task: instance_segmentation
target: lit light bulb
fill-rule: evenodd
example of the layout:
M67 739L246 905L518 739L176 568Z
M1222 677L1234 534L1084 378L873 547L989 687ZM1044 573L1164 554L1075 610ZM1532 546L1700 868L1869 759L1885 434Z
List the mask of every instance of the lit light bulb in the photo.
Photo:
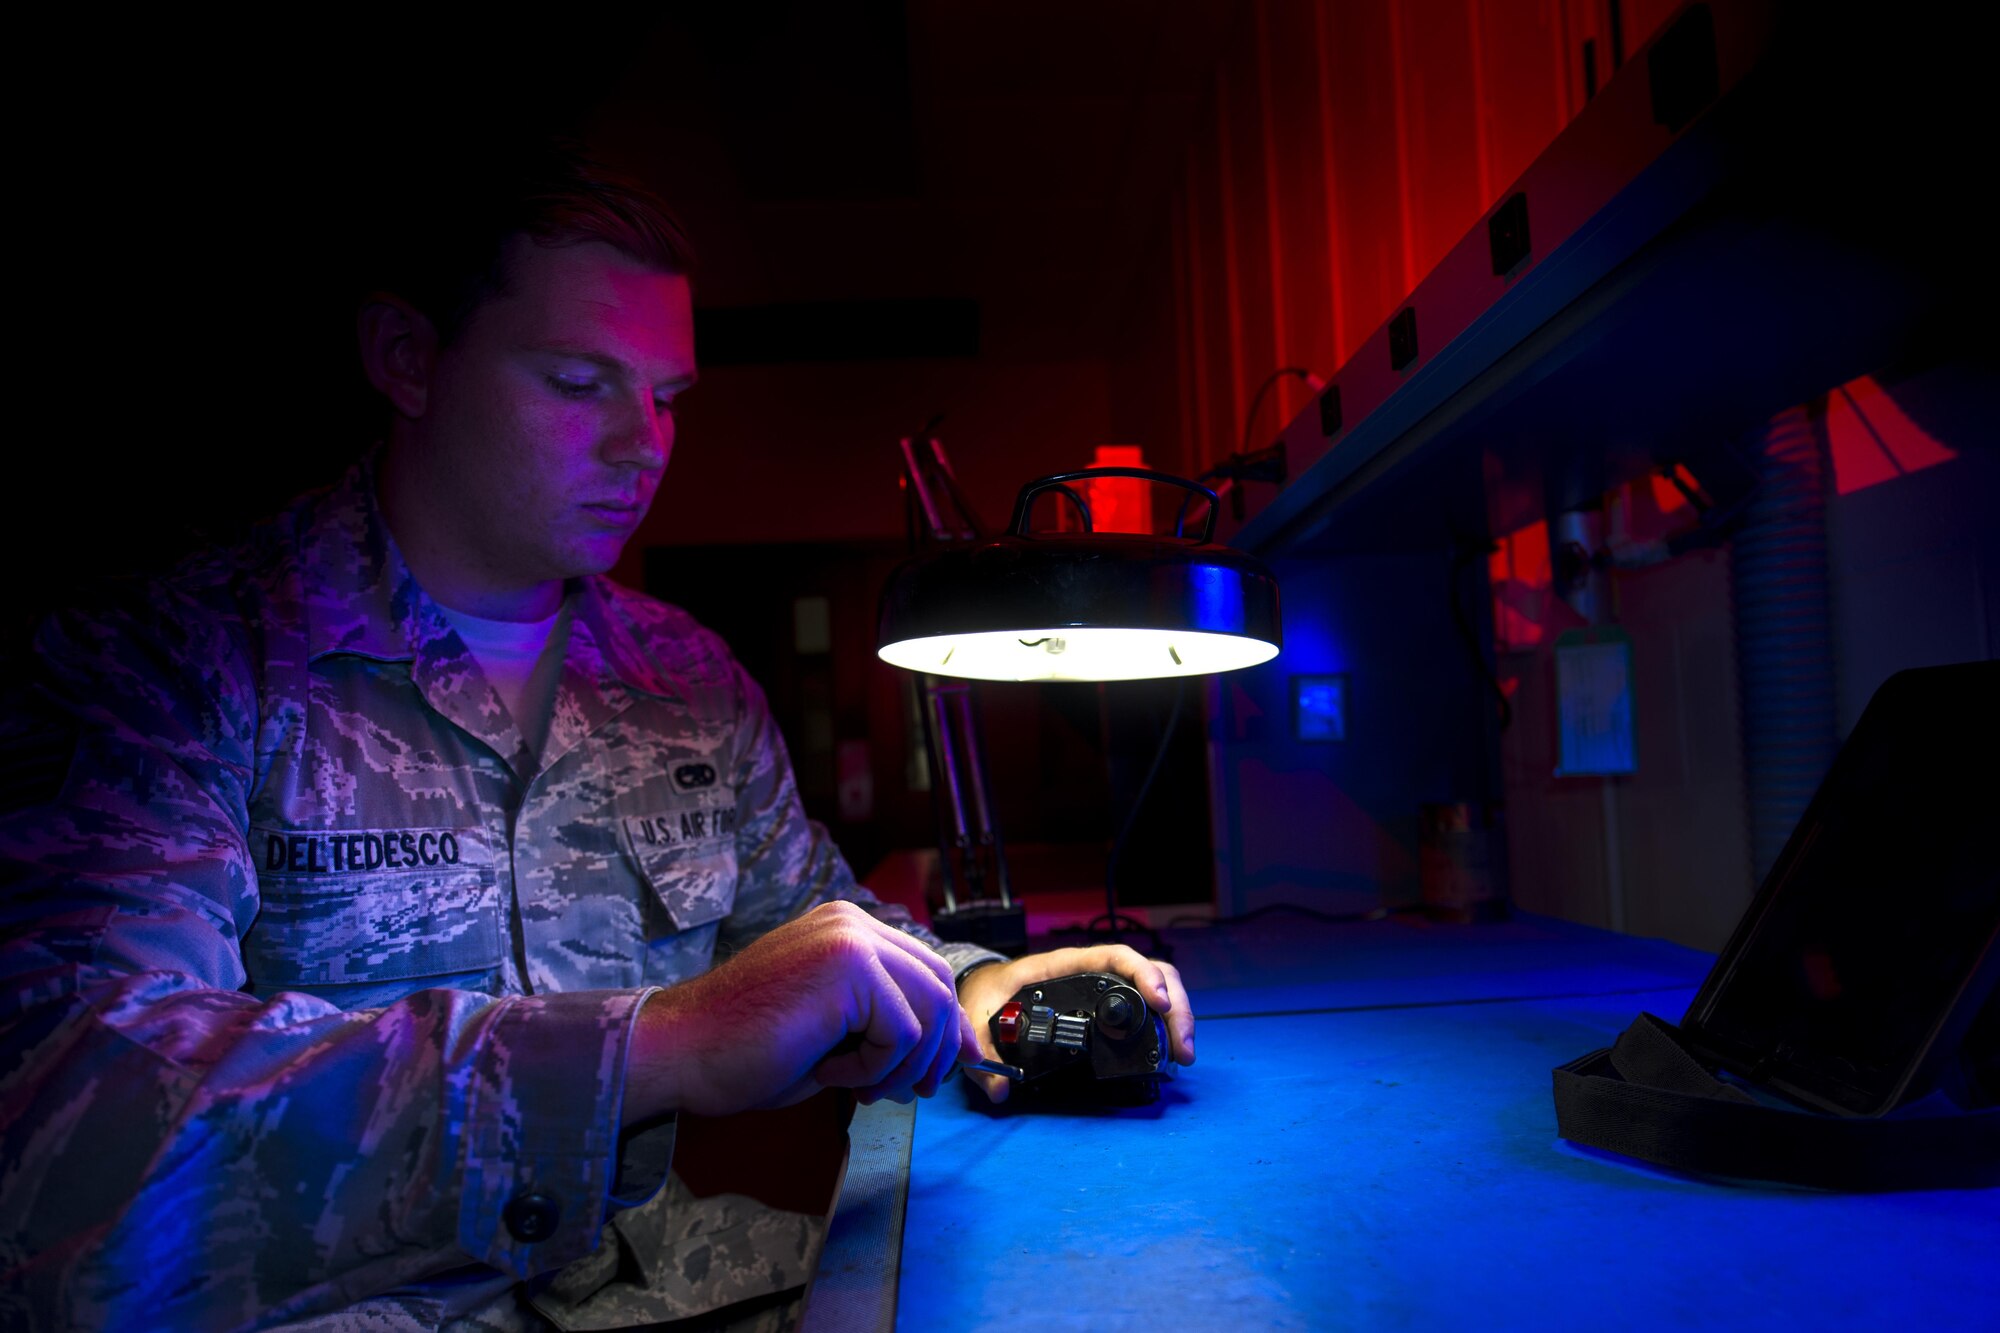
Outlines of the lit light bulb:
M1061 630L999 631L907 639L881 647L878 654L883 661L912 671L998 681L1064 681L1117 680L1199 675L1253 666L1277 656L1277 645L1238 635L1179 630L1132 628L1066 627Z

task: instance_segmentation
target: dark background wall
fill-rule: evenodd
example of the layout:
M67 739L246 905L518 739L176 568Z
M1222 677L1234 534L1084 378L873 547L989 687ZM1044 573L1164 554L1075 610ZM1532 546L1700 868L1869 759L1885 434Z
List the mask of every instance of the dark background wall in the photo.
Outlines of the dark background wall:
M455 17L378 14L221 20L162 14L109 25L39 16L21 37L42 78L25 127L20 192L36 254L14 274L22 322L55 373L22 409L5 564L29 574L4 621L10 661L40 615L89 580L161 567L197 545L231 539L300 490L329 480L366 448L378 428L352 356L354 236L394 201L380 182L516 127L573 133L673 201L695 238L703 384L685 400L681 438L660 501L614 576L685 600L734 635L773 695L818 816L838 825L861 870L888 847L929 840L928 793L911 789L902 678L872 658L875 587L903 536L896 441L934 420L978 509L1001 520L1023 481L1083 464L1115 435L1109 412L1109 351L1191 112L1229 6L868 4L778 5L675 5L646 16L513 32ZM1111 832L1117 705L995 690L989 736L1009 836L1079 847L1058 873L1094 883ZM828 596L836 634L826 662L803 664L787 637L794 599ZM876 815L842 820L831 759L858 740L871 758ZM1206 819L1178 818L1196 874L1182 897L1207 892ZM1163 789L1202 807L1199 758ZM804 309L815 336L787 347L772 331ZM907 318L943 304L955 317L944 331Z
M959 321L943 332L916 321L903 351L835 332L790 353L711 360L686 409L670 480L616 576L684 600L729 633L773 694L816 814L837 826L859 865L928 837L900 677L872 660L872 590L902 542L895 441L934 418L979 509L997 519L1023 480L1086 462L1098 444L1139 443L1150 461L1187 475L1275 432L1309 402L1298 380L1281 380L1246 424L1259 385L1277 365L1335 370L1676 8L1664 0L1350 0L1064 5L914 1L876 5L668 6L656 16L510 34L451 17L30 19L16 46L34 84L18 128L16 338L38 357L19 394L3 559L21 577L4 624L9 648L82 578L156 565L201 541L223 539L354 458L374 429L349 349L356 220L385 207L380 172L449 154L468 135L515 123L574 132L677 203L701 250L697 306L753 329L802 306L880 328L886 302L945 303ZM1499 663L1515 691L1515 724L1500 738L1442 590L1458 551L1288 563L1286 656L1205 690L1145 815L1129 893L1166 902L1225 888L1224 906L1407 899L1413 888L1416 806L1502 786L1513 831L1513 881L1524 905L1607 921L1607 848L1621 842L1630 927L1712 944L1744 895L1725 550L1625 578L1621 604L1640 644L1644 753L1678 757L1615 793L1548 782L1549 671L1533 652ZM1842 727L1892 666L1994 651L1990 354L1945 347L1880 377L1953 459L1834 497L1829 513ZM1090 884L1143 769L1167 701L1143 689L988 692L989 741L1009 835L1056 848L1050 882ZM1344 749L1287 742L1290 675L1347 671L1356 731ZM792 608L820 596L830 608L831 651L799 653ZM843 819L841 753L867 755L872 813ZM1482 635L1490 618L1475 568L1460 590Z

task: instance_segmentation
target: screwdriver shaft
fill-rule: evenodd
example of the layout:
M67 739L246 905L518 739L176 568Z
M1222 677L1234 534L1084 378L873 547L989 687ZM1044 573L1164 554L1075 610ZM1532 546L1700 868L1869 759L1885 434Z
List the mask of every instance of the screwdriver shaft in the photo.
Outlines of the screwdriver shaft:
M1023 1081L1026 1073L1021 1067L987 1059L982 1059L975 1062L964 1062L962 1068L998 1075L1013 1081Z

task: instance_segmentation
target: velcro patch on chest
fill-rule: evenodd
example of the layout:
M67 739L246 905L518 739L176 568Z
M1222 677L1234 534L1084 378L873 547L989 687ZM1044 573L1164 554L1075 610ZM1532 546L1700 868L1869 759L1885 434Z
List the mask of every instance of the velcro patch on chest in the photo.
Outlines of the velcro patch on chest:
M480 828L406 828L316 831L253 827L251 841L261 872L268 875L346 875L445 870L458 866L483 867L491 860Z
M670 847L722 841L733 838L736 827L736 810L729 805L706 808L691 807L642 816L627 816L624 821L628 838L635 849L645 847Z
M688 791L703 789L713 786L717 782L718 776L716 769L708 763L691 762L677 765L673 771L674 781L681 790Z

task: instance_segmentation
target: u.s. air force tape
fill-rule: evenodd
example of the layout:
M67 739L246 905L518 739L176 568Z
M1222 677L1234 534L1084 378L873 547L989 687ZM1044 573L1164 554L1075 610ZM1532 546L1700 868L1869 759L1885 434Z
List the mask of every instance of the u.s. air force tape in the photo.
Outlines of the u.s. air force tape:
M252 845L259 851L261 871L268 874L343 874L447 868L463 864L484 865L487 859L479 828L422 828L316 831L258 828L252 829Z
M737 812L733 806L719 805L711 807L687 807L644 816L629 816L623 819L627 835L635 852L644 847L673 847L686 844L717 842L733 837L736 830Z

